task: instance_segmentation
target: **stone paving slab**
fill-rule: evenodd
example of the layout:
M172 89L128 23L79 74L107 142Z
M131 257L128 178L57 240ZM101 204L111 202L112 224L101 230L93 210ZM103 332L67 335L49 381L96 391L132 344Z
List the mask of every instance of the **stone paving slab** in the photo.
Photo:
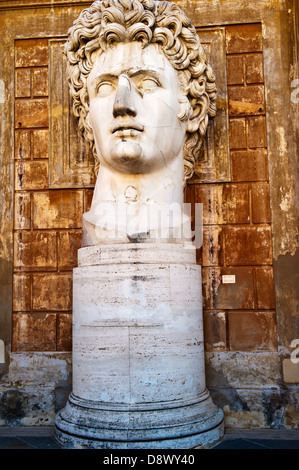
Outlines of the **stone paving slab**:
M213 450L230 449L239 449L243 450L252 449L275 449L279 450L288 449L299 449L299 431L261 430L228 430L221 442L212 447ZM5 449L11 450L20 449L51 449L62 450L54 438L54 429L50 427L30 428L8 428L0 427L0 450Z
M219 444L212 449L263 449L299 449L299 441L291 440L267 439L253 439L255 440L247 439L240 439L226 438Z

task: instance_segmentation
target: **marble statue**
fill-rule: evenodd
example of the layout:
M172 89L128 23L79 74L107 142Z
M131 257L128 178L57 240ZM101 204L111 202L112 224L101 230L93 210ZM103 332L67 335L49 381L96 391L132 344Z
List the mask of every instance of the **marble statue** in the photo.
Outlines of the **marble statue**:
M83 216L83 246L109 242L174 241L184 238L189 239L190 220L183 211L183 190L186 182L193 174L196 157L206 131L209 116L214 116L216 111L216 95L215 78L195 30L190 21L178 6L170 2L149 0L106 0L94 2L88 10L84 10L70 31L66 49L70 87L75 113L79 120L79 128L92 146L96 162L97 179L91 209Z
M68 448L135 449L207 447L223 436L223 412L213 402L206 386L202 313L201 266L196 264L196 249L191 240L190 218L183 206L183 191L187 180L192 177L197 154L207 127L209 117L215 114L216 87L215 80L194 27L179 7L169 1L143 0L105 0L94 2L88 9L83 11L70 30L66 47L71 95L80 130L92 145L96 161L97 178L91 208L83 217L83 245L78 251L78 267L73 270L73 361L72 391L66 405L56 416L55 436L60 444Z

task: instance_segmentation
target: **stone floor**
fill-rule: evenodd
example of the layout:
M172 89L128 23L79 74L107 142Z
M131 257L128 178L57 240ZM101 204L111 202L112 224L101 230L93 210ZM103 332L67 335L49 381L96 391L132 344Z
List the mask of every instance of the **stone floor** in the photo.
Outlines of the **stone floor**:
M274 439L258 439L252 438L248 439L240 438L225 438L221 443L214 447L214 449L265 449L299 449L299 440L293 441L295 440L281 439L282 440Z
M213 450L220 449L241 449L245 450L250 449L299 449L299 431L255 430L257 431L247 430L230 430L226 432L223 440L212 448ZM54 440L52 428L0 428L0 449L8 449L12 450L17 449L61 449L59 445Z

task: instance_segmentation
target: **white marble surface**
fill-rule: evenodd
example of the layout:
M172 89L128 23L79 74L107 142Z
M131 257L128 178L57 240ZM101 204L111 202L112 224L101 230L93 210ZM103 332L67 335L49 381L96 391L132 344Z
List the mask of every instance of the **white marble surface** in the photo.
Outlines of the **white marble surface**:
M156 45L151 44L144 48L140 42L119 43L97 57L87 81L87 85L90 102L88 120L94 134L97 152L100 157L100 166L90 211L83 215L84 232L83 245L102 243L112 240L125 241L135 241L138 236L155 241L182 238L181 227L184 227L185 238L190 238L190 219L183 211L183 189L184 179L183 148L188 120L181 116L187 116L191 106L185 97L176 72Z
M75 395L84 399L114 403L145 403L187 399L194 398L205 390L202 320L201 315L201 267L194 264L178 263L159 263L160 251L158 250L155 263L123 263L122 254L134 247L125 245L116 264L102 264L80 267L74 270L74 293L73 306L74 326L73 357L74 361L73 374L73 391ZM156 245L151 245L151 255L155 252ZM138 245L134 249L142 252L143 248Z
M156 243L153 250L152 244L146 243L140 243L136 244L132 243L124 247L123 244L110 244L84 247L78 250L78 266L94 266L100 264L111 264L128 263L137 264L144 263L148 264L153 263L167 263L171 264L175 263L179 263L195 264L196 256L196 250L192 243L177 244L167 243Z
M111 246L96 246L79 249L79 258L84 263L74 270L73 319L73 390L66 408L59 413L56 421L58 438L64 445L103 448L157 448L204 445L219 439L223 432L223 414L212 402L206 387L203 341L201 284L201 267L195 264L195 250L182 245L166 244L150 244L150 250L146 250L149 244L121 244ZM149 264L143 257L146 252L151 255Z

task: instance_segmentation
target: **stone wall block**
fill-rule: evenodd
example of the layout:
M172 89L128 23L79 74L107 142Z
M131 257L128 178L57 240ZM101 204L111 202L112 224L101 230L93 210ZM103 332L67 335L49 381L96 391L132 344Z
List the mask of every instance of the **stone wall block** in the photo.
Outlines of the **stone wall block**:
M84 212L86 212L90 210L93 194L93 189L85 189L84 192Z
M38 130L32 130L31 133L32 155L34 159L48 158L49 154L49 149L48 151L49 143L49 139L48 130L46 129L40 129Z
M38 314L16 313L12 317L13 334L12 339L12 351L56 351L56 314Z
M268 179L268 168L267 151L264 149L258 149L254 150L237 150L231 151L232 173L232 180L236 182L247 181L263 181Z
M240 115L245 114L247 115L260 114L265 112L264 87L263 85L249 85L247 86L229 86L228 89L229 107L229 111L230 115Z
M204 266L218 266L223 264L224 257L223 248L223 231L222 227L216 225L212 226L204 225L203 228L203 243L201 249L197 251L199 251L197 262Z
M250 222L250 212L249 191L248 184L227 184L226 187L226 206L225 217L226 223L235 224L245 224Z
M244 84L245 79L244 78L244 58L241 54L236 56L228 56L227 59L227 84L230 85L240 85Z
M58 265L60 269L66 270L71 269L77 266L78 262L78 250L81 246L81 242L82 236L81 230L75 231L71 231L60 231L58 238Z
M35 192L33 195L33 228L38 229L44 229L61 228L65 229L70 228L80 228L82 225L83 203L83 192L80 190L49 190L51 191L39 192Z
M31 100L24 99L20 100L16 100L15 105L15 128L25 128L48 127L49 122L48 119L48 98L36 98Z
M14 147L15 151L15 158L18 159L29 159L31 156L31 144L30 131L28 130L16 130L15 135L15 143Z
M231 351L276 351L277 347L277 340L276 327L275 312L237 312L228 312L229 332L229 347Z
M253 183L251 188L252 210L252 219L253 223L271 223L270 201L269 188L269 184L265 182L259 183Z
M223 185L219 184L200 184L202 185L197 185L192 188L194 195L194 202L203 204L203 224L211 225L224 223L224 216L223 197L224 189Z
M275 297L274 286L273 271L272 266L268 268L256 268L256 278L257 300L257 305L258 309L275 309Z
M27 311L31 311L31 275L26 273L15 273L13 276L13 311L20 312Z
M32 287L33 307L33 311L69 311L72 307L72 273L57 273L53 274L34 274Z
M211 310L216 308L215 306L217 299L217 294L218 288L220 284L221 268L219 267L206 267L202 266L202 291L203 305L203 309Z
M255 308L254 287L253 268L239 267L241 268L221 268L221 283L218 290L217 308L230 309L251 309ZM226 275L235 276L235 283L231 283L227 284L222 282L222 276Z
M60 351L71 351L72 349L72 314L63 313L59 313L58 315L57 313L57 350Z
M226 38L227 52L228 54L239 53L257 52L262 51L262 43L261 24L247 24L245 25L234 25L226 27Z
M48 68L40 68L38 69L34 69L32 75L32 80L33 96L36 97L44 97L48 96Z
M225 351L227 338L226 337L226 312L205 312L203 318L204 329L205 351Z
M263 74L263 57L261 53L257 54L251 54L246 56L246 83L248 84L259 83L263 83L264 79Z
M267 387L277 387L277 383L281 380L281 366L279 356L276 351L244 351L240 354L235 354L235 351L217 352L206 352L206 362L208 366L206 369L207 375L207 381L208 387L215 389L221 387L223 392L228 385L235 391L242 389L256 389L260 392ZM232 399L238 398L238 394L233 393ZM242 311L237 313L242 315Z
M230 119L229 128L229 139L230 149L246 149L247 147L247 140L246 123L246 119L244 118L233 118L235 119Z
M46 189L48 186L48 161L23 161L21 162L17 162L15 168L15 190L33 190Z
M49 232L41 231L43 232L31 231L33 232L24 231L14 233L14 265L16 270L29 271L35 270L42 271L52 271L57 269L57 251L56 232Z
M272 263L272 250L271 227L266 225L264 226L233 227L227 226L225 229L225 239L226 263L228 266L241 265L239 266L252 265L268 265Z
M15 97L18 98L23 98L27 97L27 98L31 96L31 70L29 69L17 69L15 72Z
M267 146L266 129L266 124L265 117L263 116L257 116L255 117L249 117L248 120L248 135L249 147L252 148L258 148L265 147Z
M203 282L203 304L205 309L209 310L218 309L216 310L245 309L251 309L255 308L254 293L253 270L250 268L209 268L203 267L203 274L202 278ZM236 282L231 284L226 284L222 282L222 275L234 275Z
M48 65L48 39L28 39L26 40L17 40L15 44L15 67L30 67L43 66Z
M19 230L26 229L31 229L31 196L30 192L16 192L15 195L14 219L14 228Z

